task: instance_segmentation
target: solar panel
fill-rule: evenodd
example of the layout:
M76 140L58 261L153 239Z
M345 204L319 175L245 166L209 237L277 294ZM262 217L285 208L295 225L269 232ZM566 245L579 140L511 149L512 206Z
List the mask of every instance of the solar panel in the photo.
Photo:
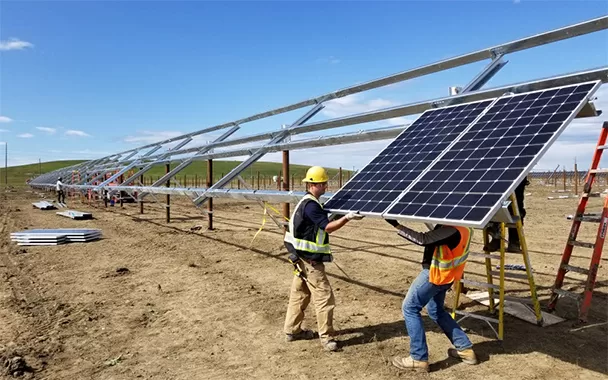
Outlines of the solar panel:
M438 155L448 147L481 113L492 101L486 100L476 102L426 111L382 151L327 202L324 206L326 210L339 213L352 210L356 210L364 214L380 214L435 160Z
M451 223L481 228L490 220L505 199L524 178L544 153L581 109L589 97L599 86L599 82L593 82L516 95L504 96L495 101L477 121L429 169L426 173L391 206L383 216L387 218L405 216L409 219L440 223Z

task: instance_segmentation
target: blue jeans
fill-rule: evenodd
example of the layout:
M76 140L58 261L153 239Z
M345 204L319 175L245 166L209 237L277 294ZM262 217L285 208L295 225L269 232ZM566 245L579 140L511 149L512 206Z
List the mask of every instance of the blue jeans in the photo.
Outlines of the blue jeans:
M428 361L428 350L423 322L420 312L426 306L430 318L438 324L457 350L461 350L471 348L472 344L465 333L451 316L444 308L445 294L452 284L440 285L435 285L429 282L429 270L424 268L411 285L403 302L402 308L406 329L410 338L410 354L413 359L419 361Z

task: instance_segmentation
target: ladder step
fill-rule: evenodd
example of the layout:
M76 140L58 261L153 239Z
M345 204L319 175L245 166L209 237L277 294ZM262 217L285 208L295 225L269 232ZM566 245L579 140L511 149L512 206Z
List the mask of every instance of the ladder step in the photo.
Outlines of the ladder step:
M588 248L594 248L595 246L595 244L594 243L582 242L573 240L569 240L568 243L569 244L574 246L578 246Z
M491 288L496 290L500 290L500 289L499 285L489 284L471 280L463 279L459 282L466 285L471 285L471 286L480 288L489 289Z
M602 194L598 192L590 193L583 192L581 196L583 198L596 197L600 197L601 195Z
M561 296L568 297L576 300L580 300L582 297L582 295L561 289L554 289L553 292Z
M526 274L518 274L505 271L504 273L504 277L506 278L521 279L527 280L528 278ZM496 276L500 276L500 272L498 271L491 271L491 274Z
M530 298L524 298L508 296L505 295L503 300L523 304L534 305L534 301ZM499 300L499 295L495 293L494 296L495 302L498 303L500 299ZM486 300L490 298L488 296L482 299L478 298L475 299L478 301Z
M607 148L608 148L608 145L599 145L601 146L597 146L598 151L599 150L603 150Z
M533 302L532 298L522 298L518 297L504 296L504 299L507 301L525 304L534 305L534 300Z
M500 256L499 255L495 255L483 253L470 252L469 255L469 257L478 257L486 259L491 259L500 260Z
M565 270L582 274L587 275L589 274L589 270L581 267L578 267L564 264L560 267Z
M593 169L588 172L594 174L599 173L608 173L608 169L603 168L599 168L597 169Z
M576 217L575 220L580 221L592 222L599 223L601 220L601 214L599 213L595 214L585 214L581 217Z
M463 315L463 316L486 321L498 324L499 320L498 319L489 317L483 316L468 312L456 310L455 313L459 315Z

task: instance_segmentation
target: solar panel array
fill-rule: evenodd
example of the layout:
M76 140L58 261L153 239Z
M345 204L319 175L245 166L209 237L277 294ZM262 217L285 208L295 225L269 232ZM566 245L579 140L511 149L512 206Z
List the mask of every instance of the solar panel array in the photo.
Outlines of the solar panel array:
M326 209L335 212L357 211L378 214L388 218L404 218L415 220L477 226L484 226L497 210L502 202L513 190L583 106L588 98L599 86L599 81L522 94L504 96L494 100L427 111L327 202ZM458 127L449 135L443 135L445 125L435 123L444 114L457 121ZM441 145L415 143L411 145L408 140L418 134L431 137ZM415 175L407 165L416 163L413 157L424 157L424 163L416 167ZM387 179L391 182L392 191L389 198L384 191ZM381 169L384 162L391 163L390 172ZM469 112L469 116L458 118L464 112Z
M355 176L324 207L336 210L357 210L368 213L381 213L436 159L437 155L446 149L450 143L474 121L492 101L486 100L480 102L426 111Z

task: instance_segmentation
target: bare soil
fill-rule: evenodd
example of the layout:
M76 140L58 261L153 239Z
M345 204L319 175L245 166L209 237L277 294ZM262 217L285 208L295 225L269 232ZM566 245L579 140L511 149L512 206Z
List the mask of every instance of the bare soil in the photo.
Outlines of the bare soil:
M577 303L568 299L559 300L557 313L569 320L549 327L540 327L505 315L505 341L498 342L489 327L479 320L463 321L482 363L472 367L447 358L448 340L429 318L425 319L432 371L427 375L405 373L389 365L392 355L408 355L409 343L401 314L401 302L411 282L419 272L422 249L398 237L393 228L381 220L370 218L351 223L330 237L337 265L326 266L337 298L335 320L342 351L325 353L317 340L285 343L282 328L292 274L282 242L282 232L269 220L254 240L264 215L257 203L215 201L214 230L207 230L206 216L184 200L172 199L172 221L167 225L161 197L157 203L147 204L142 216L136 203L107 209L68 198L69 208L93 213L94 220L76 221L33 208L30 204L41 196L27 189L5 192L0 200L0 365L0 376L45 379L390 379L394 378L485 379L605 378L608 373L608 285L607 254L602 260L588 324L581 329L572 329L577 315ZM575 212L578 199L546 200L555 188L538 185L528 187L526 233L540 298L545 306L572 222L564 217ZM103 240L50 247L19 247L10 241L9 233L29 228L64 228L68 227L97 228L103 230ZM478 259L470 259L466 276L483 281L486 269ZM573 265L589 266L590 249L575 248ZM593 242L598 224L585 223L578 240ZM464 296L459 308L488 314L487 309ZM509 295L526 295L526 282L518 280L507 285ZM581 276L574 274L564 288L582 292ZM481 232L475 232L473 251L481 251ZM313 309L308 310L306 326L316 328ZM599 210L604 198L592 198L590 210ZM520 255L510 255L508 263L522 264ZM453 294L449 292L447 304L451 306Z

